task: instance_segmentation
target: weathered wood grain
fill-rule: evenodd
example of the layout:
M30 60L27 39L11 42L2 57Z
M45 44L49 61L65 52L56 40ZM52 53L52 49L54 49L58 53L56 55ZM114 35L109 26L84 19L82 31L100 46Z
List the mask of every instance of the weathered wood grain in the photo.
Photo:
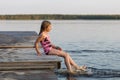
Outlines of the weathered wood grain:
M49 70L18 70L16 71L0 71L0 80L58 80L57 77L53 71Z
M58 56L49 56L47 55L37 56L37 54L34 48L34 43L37 37L37 33L33 31L4 31L6 32L2 31L0 33L0 38L1 36L0 42L4 42L1 44L0 45L0 70L15 70L20 69L18 70L22 69L20 70L27 69L45 69L47 68L52 69L56 69L60 68L61 62L61 61Z

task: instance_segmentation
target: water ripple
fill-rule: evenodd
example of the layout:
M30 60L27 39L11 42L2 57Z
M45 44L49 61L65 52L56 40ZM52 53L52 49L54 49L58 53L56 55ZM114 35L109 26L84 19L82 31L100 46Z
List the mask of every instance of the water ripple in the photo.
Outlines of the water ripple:
M77 72L73 74L70 75L77 77L80 76L78 77L82 76L87 77L102 78L107 78L120 77L120 70L108 69L99 69L91 67L88 67L87 71L84 72L84 71ZM66 69L61 69L54 72L58 75L65 76L69 76L67 75L71 73L68 73Z
M75 53L84 53L82 52L89 53L120 53L120 51L116 50L65 50L66 52Z

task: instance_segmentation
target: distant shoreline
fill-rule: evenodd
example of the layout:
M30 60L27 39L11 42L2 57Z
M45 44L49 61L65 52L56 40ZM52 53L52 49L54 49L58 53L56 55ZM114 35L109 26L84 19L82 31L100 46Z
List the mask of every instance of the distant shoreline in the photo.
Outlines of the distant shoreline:
M45 19L50 20L82 20L80 19L85 20L120 20L120 15L70 15L56 14L19 14L21 15L15 14L17 15L0 15L0 20L41 20Z

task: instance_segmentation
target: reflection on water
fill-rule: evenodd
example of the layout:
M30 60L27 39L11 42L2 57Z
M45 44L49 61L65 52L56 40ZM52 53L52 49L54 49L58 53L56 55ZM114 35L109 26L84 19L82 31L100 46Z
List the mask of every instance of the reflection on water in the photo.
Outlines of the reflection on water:
M67 69L62 69L64 70L61 69L55 72L59 77L66 77L67 79L68 80L74 79L80 77L78 78L82 77L84 77L88 78L86 77L93 78L109 78L118 77L119 79L120 75L120 68L119 70L115 69L117 70L113 69L99 69L91 67L88 67L86 71L81 71L77 72L79 71L73 73L69 73L65 70Z

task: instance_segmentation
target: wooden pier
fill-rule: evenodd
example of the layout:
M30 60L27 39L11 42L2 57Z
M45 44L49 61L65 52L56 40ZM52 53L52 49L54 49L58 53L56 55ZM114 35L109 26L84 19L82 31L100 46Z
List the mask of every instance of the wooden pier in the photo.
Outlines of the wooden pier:
M36 52L34 48L34 43L37 37L37 33L32 31L1 31L0 34L0 80L33 80L57 80L57 77L53 71L56 69L59 69L61 66L61 61L59 57L57 56L50 56L46 55L38 56L37 57Z

